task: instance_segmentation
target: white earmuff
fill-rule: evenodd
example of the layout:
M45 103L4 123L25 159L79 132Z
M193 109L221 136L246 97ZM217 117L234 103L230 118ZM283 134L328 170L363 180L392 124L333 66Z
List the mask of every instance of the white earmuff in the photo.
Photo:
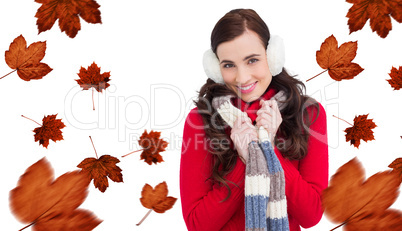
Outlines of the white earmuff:
M272 35L269 41L268 46L266 50L267 60L269 69L273 77L281 73L284 66L285 61L285 57L284 44L282 38L276 35ZM208 78L212 79L215 83L224 83L222 75L220 69L219 61L217 57L214 52L210 48L204 53L203 60L203 64L204 70Z

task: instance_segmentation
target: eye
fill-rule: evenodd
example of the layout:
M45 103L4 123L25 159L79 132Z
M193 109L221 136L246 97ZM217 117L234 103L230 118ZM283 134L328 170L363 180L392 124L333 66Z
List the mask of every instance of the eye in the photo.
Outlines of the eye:
M260 60L253 58L249 60L248 63L251 64L256 62Z
M223 68L229 68L234 67L234 64L231 64L227 63L229 64L225 64L224 63Z

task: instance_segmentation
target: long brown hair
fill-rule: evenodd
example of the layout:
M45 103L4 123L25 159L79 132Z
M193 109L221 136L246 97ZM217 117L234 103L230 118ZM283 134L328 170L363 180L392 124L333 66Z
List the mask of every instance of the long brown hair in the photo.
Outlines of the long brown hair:
M309 134L307 129L313 121L307 113L306 108L311 105L315 106L318 113L319 109L318 103L311 98L305 95L305 86L302 82L291 76L283 69L281 73L273 77L270 86L278 90L283 90L287 98L285 102L286 107L281 110L282 122L279 128L274 142L276 146L281 152L284 157L293 160L299 160L305 157L307 153L307 145ZM199 91L198 99L193 103L195 103L202 118L207 139L212 139L220 141L209 144L209 151L213 156L214 161L210 178L219 184L223 184L228 190L228 194L224 201L230 197L231 191L225 178L226 175L233 170L237 160L237 152L232 149L230 139L226 132L227 125L220 116L216 116L217 112L211 105L214 97L229 95L236 97L236 93L231 90L223 84L218 84L209 78ZM211 48L216 55L216 50L219 44L232 40L243 33L247 29L256 32L260 38L264 47L267 47L270 37L270 33L266 24L254 10L248 9L236 9L229 12L220 19L216 24L211 34Z

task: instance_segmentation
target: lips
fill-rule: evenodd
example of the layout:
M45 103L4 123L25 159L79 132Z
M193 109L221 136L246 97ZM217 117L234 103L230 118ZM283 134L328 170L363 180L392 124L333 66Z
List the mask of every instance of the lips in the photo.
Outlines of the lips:
M252 92L255 89L257 82L254 82L254 83L247 85L243 86L239 87L241 86L235 86L238 88L239 92L244 94Z

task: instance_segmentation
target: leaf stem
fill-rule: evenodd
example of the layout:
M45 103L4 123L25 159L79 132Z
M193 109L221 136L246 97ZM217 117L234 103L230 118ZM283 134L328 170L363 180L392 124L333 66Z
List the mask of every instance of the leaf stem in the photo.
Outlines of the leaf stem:
M16 71L18 70L16 69L12 71L5 75L1 77L0 78L1 79L7 76Z
M120 157L125 157L133 153L138 152L143 150L145 149L139 149L141 150L137 150L129 153L122 156Z
M353 127L353 125L345 120L335 116L334 114L333 117L338 118L338 119L343 121L347 123Z
M346 224L348 220L347 220L344 222L332 229L329 231L332 231Z
M20 231L21 231L33 225L35 222L33 222L31 223L19 230Z
M150 209L147 213L138 224L135 224L138 226L143 222L152 211L154 209Z
M34 120L24 116L25 115L20 115L23 117L32 121L36 123L40 126L42 126L42 125Z
M91 136L89 136L90 139L94 149L96 156L97 160L98 158L98 156L96 150L94 146L94 144L92 140Z
M93 110L95 110L94 103L94 89L92 86L92 100L93 106Z
M329 70L327 69L318 74L314 76L307 80L305 81L307 82L316 77L322 74L327 71Z

